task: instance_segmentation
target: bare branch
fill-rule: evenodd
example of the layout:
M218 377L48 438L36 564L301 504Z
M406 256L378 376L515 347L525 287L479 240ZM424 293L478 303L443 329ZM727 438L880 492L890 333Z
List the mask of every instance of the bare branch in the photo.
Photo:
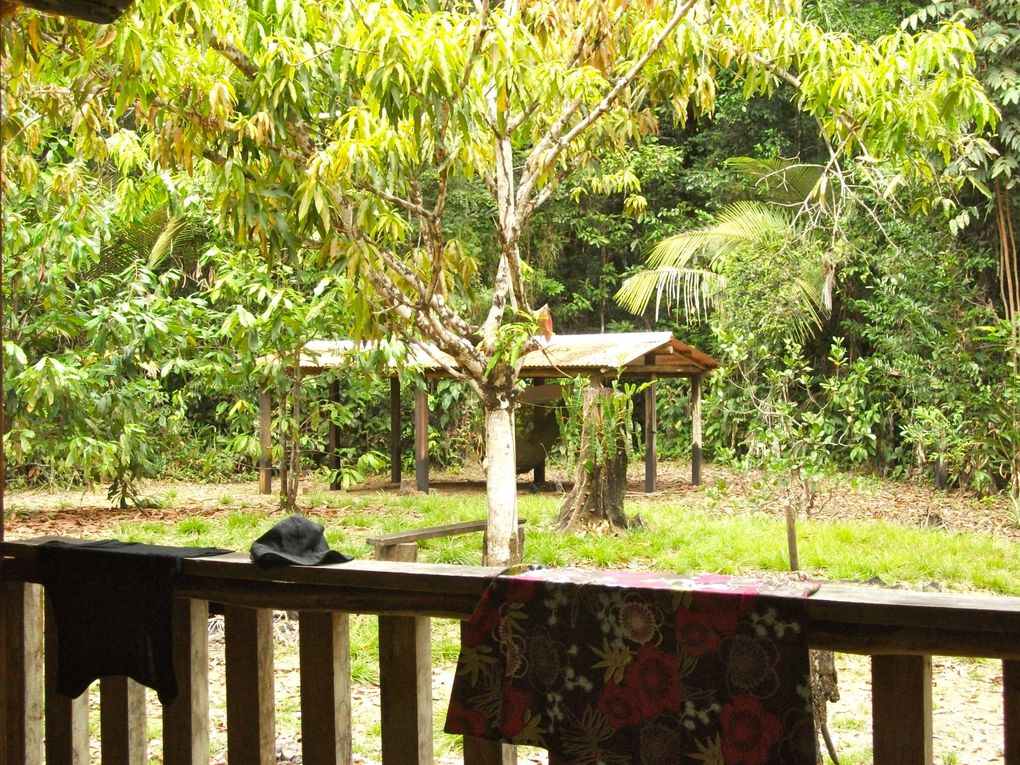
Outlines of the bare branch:
M433 212L423 206L412 201L378 188L368 181L362 181L358 184L362 189L372 194L377 197L400 207L406 211L412 213L428 220L433 219Z

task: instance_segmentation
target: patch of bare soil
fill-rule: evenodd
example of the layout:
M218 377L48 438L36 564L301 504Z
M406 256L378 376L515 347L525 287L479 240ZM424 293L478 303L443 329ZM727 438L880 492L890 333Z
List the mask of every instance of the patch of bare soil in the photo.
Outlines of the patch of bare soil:
M145 520L172 524L191 516L214 516L242 509L270 512L278 507L278 497L258 495L255 481L208 485L177 482L151 482L142 488L161 508L114 510L102 492L25 490L8 493L5 530L8 540L48 535L97 538L124 520ZM1004 498L978 498L958 492L939 492L925 486L868 478L844 479L821 487L813 517L832 521L877 520L909 526L935 526L951 532L976 531L1020 541L1020 532ZM936 765L1000 765L1003 761L1002 663L989 660L935 658L933 667L934 751ZM781 515L781 504L771 500L775 490L767 476L706 464L700 487L691 486L689 463L660 463L655 493L645 494L643 466L631 465L628 503L667 503L710 510L718 514L759 512ZM842 763L870 763L870 669L867 657L837 655L841 700L829 707L830 728ZM300 739L295 708L299 675L292 626L285 622L277 627L277 664L275 676L278 713L279 762L300 762ZM378 687L363 684L354 689L353 722L358 740L368 740L378 732ZM484 491L484 478L480 467L433 476L432 489L444 495ZM214 707L222 711L222 642L212 625L210 698ZM560 495L569 489L570 479L562 471L548 470L546 483L536 488L522 478L518 489ZM433 671L437 718L443 714L451 680L452 665ZM211 727L213 763L225 763L225 720L214 711ZM402 491L379 478L350 493L362 496ZM299 503L326 491L325 485L308 480ZM545 763L543 753L521 752L520 763ZM315 508L315 514L342 516L344 509ZM355 763L376 765L371 755L360 755ZM435 762L446 765L460 760L440 754ZM152 697L152 716L158 720L158 706Z

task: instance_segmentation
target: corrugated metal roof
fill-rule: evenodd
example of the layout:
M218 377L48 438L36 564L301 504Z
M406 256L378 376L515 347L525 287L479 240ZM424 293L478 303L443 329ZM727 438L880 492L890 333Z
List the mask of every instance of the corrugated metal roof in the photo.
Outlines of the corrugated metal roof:
M521 377L550 377L562 370L564 378L585 373L624 371L635 374L644 371L665 376L680 376L709 371L719 367L719 362L676 339L670 332L620 333L555 335L548 341L540 337L541 347L524 356ZM311 372L343 366L350 362L350 355L356 348L351 340L335 341L313 341L308 343L301 357L301 368ZM432 344L416 343L408 347L407 365L442 374L448 369L457 367L455 360ZM372 346L363 343L361 349L370 350Z

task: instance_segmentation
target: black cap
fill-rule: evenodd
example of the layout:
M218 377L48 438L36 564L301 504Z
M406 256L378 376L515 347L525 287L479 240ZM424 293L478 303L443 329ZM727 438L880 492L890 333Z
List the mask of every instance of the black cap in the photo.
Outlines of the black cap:
M275 565L316 565L349 562L352 558L330 549L325 539L323 526L301 515L292 515L274 526L253 543L251 549L251 558L259 567L267 567Z

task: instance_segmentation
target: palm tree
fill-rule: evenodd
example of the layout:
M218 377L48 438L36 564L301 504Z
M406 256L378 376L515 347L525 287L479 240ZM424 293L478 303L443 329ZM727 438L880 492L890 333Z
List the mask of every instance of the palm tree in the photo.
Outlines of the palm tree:
M795 298L788 302L790 329L802 342L818 329L831 308L836 259L831 248L824 248L814 214L832 207L833 192L823 166L747 158L732 158L727 164L752 183L758 198L736 202L723 207L707 225L676 234L654 245L645 268L625 280L615 297L620 305L635 314L643 314L654 297L657 317L663 305L681 307L690 321L699 321L713 310L723 310L731 294L731 277L743 264L757 258L779 257L790 268L786 276Z

